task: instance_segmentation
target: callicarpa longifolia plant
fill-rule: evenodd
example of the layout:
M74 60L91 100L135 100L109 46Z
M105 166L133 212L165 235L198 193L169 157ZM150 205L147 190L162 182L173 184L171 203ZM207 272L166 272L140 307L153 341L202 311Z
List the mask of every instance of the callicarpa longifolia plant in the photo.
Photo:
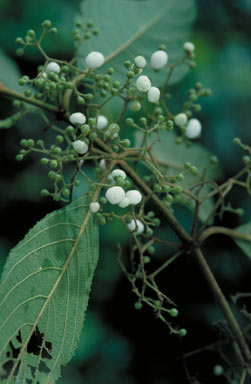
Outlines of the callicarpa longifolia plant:
M49 57L43 47L44 39L52 38L58 32L49 20L44 20L40 34L30 28L24 38L17 37L17 55L29 54L30 47L41 52L41 63L34 78L23 75L18 82L24 93L9 88L4 81L0 84L0 95L13 99L15 114L0 122L0 128L10 128L25 115L36 113L44 123L43 140L23 137L15 160L21 161L33 152L38 156L51 183L51 188L40 187L42 197L62 203L63 207L47 215L32 228L10 253L1 278L0 319L0 341L1 383L54 383L60 377L61 367L69 362L75 351L83 324L93 277L98 260L99 246L98 229L112 221L121 221L131 238L130 253L118 248L118 262L135 296L134 308L139 311L144 305L150 307L155 317L164 323L171 337L184 338L189 330L179 319L179 303L158 285L159 274L167 274L170 264L174 273L176 260L188 256L196 262L194 272L202 275L220 308L224 317L227 331L215 348L219 353L219 364L214 366L214 375L223 375L228 383L249 383L251 376L250 333L250 314L245 312L246 326L241 328L234 315L203 254L203 243L214 234L228 235L250 258L251 254L251 221L235 230L214 225L215 219L230 209L234 215L242 214L241 209L230 208L224 200L235 186L243 188L251 196L251 148L236 137L230 145L237 145L243 149L243 168L224 183L218 184L219 166L217 158L199 143L203 130L199 115L200 109L199 99L211 95L211 91L198 82L184 94L184 103L171 110L169 104L171 85L181 79L188 70L195 67L195 45L187 39L189 28L194 18L194 1L178 2L160 0L158 10L155 2L130 2L109 0L105 5L103 17L95 22L87 20L81 12L77 17L73 31L76 55L69 61ZM132 30L123 29L123 22L119 23L118 40L114 41L104 26L106 16L113 17L109 11L113 6L115 15L125 18L132 13L141 16L133 21ZM176 218L176 208L181 204L194 214L188 232ZM156 267L151 266L156 246L167 249L167 258ZM87 0L81 9L90 17L99 2ZM29 346L33 336L39 334L42 340L37 353L32 353ZM77 198L75 192L83 183L88 183L88 192ZM160 238L156 230L164 224L169 226L169 232ZM159 30L165 31L162 42L151 39ZM223 348L227 343L233 353L225 360ZM107 104L116 111L112 118L105 113ZM86 170L91 164L95 170L91 176ZM130 139L125 137L130 130ZM240 292L234 299L241 297Z

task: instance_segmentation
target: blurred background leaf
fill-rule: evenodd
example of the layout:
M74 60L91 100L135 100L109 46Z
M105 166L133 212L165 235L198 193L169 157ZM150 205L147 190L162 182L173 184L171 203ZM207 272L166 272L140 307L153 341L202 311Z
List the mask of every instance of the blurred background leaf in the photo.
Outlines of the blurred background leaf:
M115 79L124 82L127 70L121 64L128 60L133 61L136 55L143 55L149 63L150 57L160 44L164 44L167 46L170 63L175 63L180 60L184 54L183 45L187 39L193 22L195 17L195 4L194 0L181 1L169 0L155 0L141 1L109 0L104 1L94 0L85 0L81 8L84 15L88 15L88 17L100 31L98 38L93 38L83 43L80 50L81 58L78 65L83 66L83 59L91 51L98 51L103 53L107 62L102 70L112 66L116 70ZM168 68L163 69L160 73L154 72L149 65L144 70L144 74L150 76L153 84L157 86L164 81L168 72ZM178 81L188 72L186 64L178 67L171 80L171 84ZM80 13L77 17L80 21L82 17Z

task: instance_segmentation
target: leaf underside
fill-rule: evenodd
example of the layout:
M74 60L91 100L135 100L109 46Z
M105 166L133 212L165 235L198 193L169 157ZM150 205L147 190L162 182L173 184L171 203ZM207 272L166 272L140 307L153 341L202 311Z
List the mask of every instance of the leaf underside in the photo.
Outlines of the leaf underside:
M20 91L24 92L24 87L23 89L20 85L19 87L18 81L21 75L20 71L16 63L10 57L5 54L3 50L0 49L0 81L4 86L13 90Z
M67 364L71 358L77 345L87 306L92 279L98 258L98 230L93 218L88 209L88 200L85 196L67 206L48 215L35 225L18 245L11 251L3 272L0 293L0 372L2 384L9 383L36 384L53 383L60 375L61 366Z
M234 239L234 240L236 243L248 257L251 261L251 242L247 242L247 241L235 238ZM250 235L251 237L251 221L249 221L249 222L239 227L235 228L236 231L246 235Z
M96 0L85 0L82 5L83 14L89 19L93 21L95 28L99 29L100 35L84 42L81 47L79 65L81 67L85 66L83 58L85 58L90 51L99 51L103 53L106 59L106 63L102 69L106 70L110 66L114 67L116 73L113 77L120 81L124 81L127 70L123 67L123 63L127 60L133 61L136 56L142 55L148 60L148 64L144 71L144 75L150 76L154 86L159 86L167 76L168 71L168 67L162 69L160 73L156 73L150 68L149 59L153 52L157 50L160 44L166 44L170 63L174 63L180 60L184 53L183 46L188 37L193 22L195 18L195 4L194 0L179 1L177 0L149 0L140 2L129 0L108 0L104 1ZM178 82L187 72L187 66L183 65L175 70L172 78L169 84ZM78 15L79 20L82 15Z

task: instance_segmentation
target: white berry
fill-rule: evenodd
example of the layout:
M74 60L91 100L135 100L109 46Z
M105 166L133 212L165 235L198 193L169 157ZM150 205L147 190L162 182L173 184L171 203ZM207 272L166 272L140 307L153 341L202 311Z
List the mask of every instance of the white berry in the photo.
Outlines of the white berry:
M142 199L142 194L137 190L131 190L127 191L125 196L129 198L130 202L131 203L129 204L136 205L140 203Z
M193 43L191 42L185 42L183 47L185 51L186 51L190 53L192 53L195 49L195 47Z
M99 163L101 170L105 170L106 168L106 163L105 159L101 159Z
M89 53L85 60L86 64L88 68L92 68L95 69L101 67L104 63L104 59L105 61L103 54L99 52L93 51Z
M139 76L136 82L136 86L138 90L142 92L146 92L149 91L150 87L151 87L151 83L150 79L146 76L142 75L143 76Z
M97 119L97 128L101 130L105 128L108 124L108 118L107 120L106 116L102 115L99 115Z
M135 57L134 61L137 67L142 68L144 68L146 65L146 59L142 56L138 56L136 57Z
M127 224L128 229L132 232L133 231L136 229L136 224L138 229L136 230L135 235L138 235L143 233L144 231L144 225L140 220L136 219L136 223L135 220L131 220L130 223Z
M76 140L78 141L73 142L73 144L72 144L75 151L80 154L85 154L88 150L88 145L84 142L80 140Z
M174 121L176 125L181 127L185 125L187 122L187 115L184 113L179 113L179 114L175 116Z
M161 50L158 50L153 53L150 60L151 65L153 69L157 69L157 70L162 68L167 64L168 60L168 56L166 52Z
M185 134L189 139L193 139L199 137L201 133L202 126L199 120L195 118L193 118L189 120L188 123Z
M91 212L95 213L99 211L100 209L100 204L97 202L91 202L90 204L90 208Z
M105 195L108 201L112 204L118 204L123 200L125 196L125 192L123 188L119 186L115 186L110 188L106 191L106 195Z
M112 174L113 180L114 178L119 176L123 178L124 181L126 178L126 173L122 170L118 169L114 169L112 172Z
M124 208L126 208L129 204L130 206L130 201L128 197L126 197L119 203L119 207Z
M85 124L86 120L86 116L82 113L81 112L78 112L71 114L69 118L70 122L73 124L78 124L82 125Z
M160 90L156 87L151 87L148 92L147 95L147 97L148 101L154 103L159 101L160 95Z
M48 64L45 71L46 71L46 73L54 72L55 73L60 73L61 68L60 67L58 63L54 62L52 62L48 63Z

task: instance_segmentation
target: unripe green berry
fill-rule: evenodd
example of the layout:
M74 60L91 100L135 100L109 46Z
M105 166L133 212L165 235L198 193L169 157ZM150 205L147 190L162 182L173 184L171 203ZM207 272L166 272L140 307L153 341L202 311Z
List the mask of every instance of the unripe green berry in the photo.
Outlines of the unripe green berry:
M53 196L53 200L57 202L61 200L60 195L58 194L54 194Z
M119 89L121 84L120 83L119 81L114 81L113 84L112 84L115 89Z
M171 317L177 317L178 315L178 310L175 308L171 308L173 309L170 309L169 313Z
M58 164L59 163L55 160L51 160L50 162L50 166L53 168L57 168Z
M44 20L41 25L42 25L43 28L47 28L46 29L51 27L51 21L49 20Z
M18 161L22 161L23 159L23 155L22 154L18 154L17 156L16 154L16 160Z
M62 193L63 196L68 197L70 195L70 191L69 188L65 188L67 187L63 188Z
M80 127L82 128L80 128L83 135L88 135L90 131L90 126L86 124L85 124Z
M24 54L24 49L22 48L20 48L16 50L16 55L19 56L23 56Z
M88 32L87 31L84 35L84 39L89 40L91 38L91 34Z
M155 225L155 226L159 226L160 224L160 219L158 218L154 218L153 221Z
M124 139L121 141L121 145L126 148L130 147L131 143L129 139Z
M91 132L89 136L90 140L92 141L96 140L98 136L96 132Z
M99 204L105 205L107 203L107 199L104 197L100 197L99 202L101 203Z
M127 118L126 120L126 124L130 126L133 126L134 124L134 120L131 118Z
M24 44L24 40L20 37L17 37L16 40L16 44L20 45Z
M135 302L134 304L134 308L138 310L140 310L142 307L142 303L140 302Z
M131 64L132 63L128 60L124 62L124 66L128 69L130 68Z
M175 192L179 194L182 193L183 190L182 187L177 185L175 188Z
M130 106L130 110L134 112L138 112L141 108L141 106L140 102L139 102L136 100L134 100L132 104Z
M151 258L148 256L144 256L143 261L144 259L144 263L148 263L151 262Z
M82 184L81 183L79 180L75 180L74 183L75 186L78 187Z
M132 184L130 180L124 180L124 183L123 188L127 190L131 188L132 186Z
M146 231L146 235L149 237L153 235L154 232L151 228L147 227Z
M118 124L114 123L110 124L108 128L109 128L109 131L113 134L115 134L119 132L120 130L120 128Z
M61 135L57 135L56 138L56 142L59 144L63 142L64 141L64 137Z
M48 164L49 160L50 159L44 158L43 158L40 160L41 164L45 165Z
M66 130L68 132L66 133L73 134L75 130L74 127L70 126L67 126Z
M250 156L246 155L242 157L242 159L243 163L247 165L248 164L249 164L251 160Z
M32 147L36 144L35 143L33 139L28 139L27 141L27 145L28 147Z
M237 145L240 145L241 144L241 140L237 137L233 139L233 143Z
M211 156L210 161L212 164L217 164L218 162L218 158L215 156Z
M48 177L53 180L56 178L56 172L55 172L51 170L51 171L48 172Z
M114 68L111 67L107 69L109 70L106 71L107 74L112 75L114 72Z
M29 145L28 144L28 143L26 139L22 139L20 142L20 145L24 147Z
M186 329L182 328L178 331L178 335L182 337L186 335L187 333Z
M41 192L41 196L45 197L49 195L49 191L46 189L42 189Z
M150 246L147 251L148 251L149 254L152 255L155 253L155 247L154 246Z
M128 71L127 73L127 77L130 79L134 77L134 72L132 71Z
M30 97L32 93L30 90L26 90L25 89L24 94L26 97Z
M165 198L167 202L171 203L173 200L174 199L172 195L171 194L167 194Z

